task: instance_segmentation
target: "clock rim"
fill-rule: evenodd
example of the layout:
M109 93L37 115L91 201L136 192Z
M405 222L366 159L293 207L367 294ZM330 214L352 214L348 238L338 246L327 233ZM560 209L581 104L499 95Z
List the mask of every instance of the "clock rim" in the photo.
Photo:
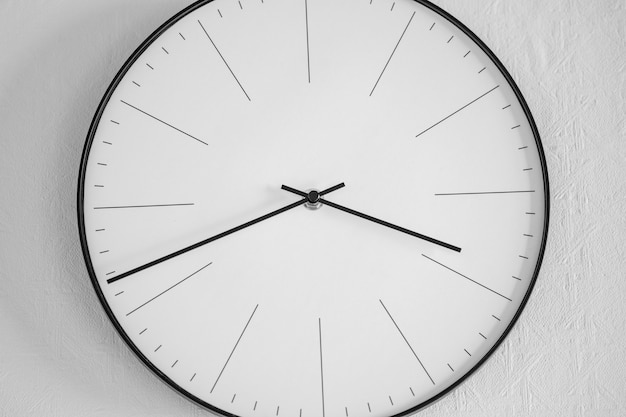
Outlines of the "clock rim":
M103 113L112 95L128 71L149 46L181 19L194 11L214 1L215 0L198 0L175 14L153 32L136 48L117 73L108 87L99 104L90 125L81 157L78 181L77 202L77 218L81 248L89 276L97 296L111 323L128 348L140 359L141 363L145 366L176 392L218 416L231 417L242 417L219 408L203 400L184 389L166 375L141 352L121 326L111 309L98 282L93 266L87 241L84 219L85 174L92 144ZM526 293L512 319L491 349L467 372L445 389L422 403L389 417L402 417L414 414L437 402L470 378L494 353L498 349L509 334L521 315L534 289L544 257L547 242L549 227L550 201L548 169L544 151L538 128L523 94L506 68L489 47L468 27L445 10L427 0L412 0L429 9L448 21L471 39L487 56L495 65L510 86L519 102L530 125L537 148L541 165L544 190L544 220L541 242L536 265Z

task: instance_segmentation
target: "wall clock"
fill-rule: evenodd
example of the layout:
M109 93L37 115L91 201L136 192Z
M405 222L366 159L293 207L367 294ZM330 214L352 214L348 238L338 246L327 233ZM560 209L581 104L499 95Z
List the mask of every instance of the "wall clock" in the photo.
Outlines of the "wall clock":
M546 165L537 129L519 89L498 59L469 29L430 2L409 0L217 0L194 3L163 25L138 48L114 79L99 106L88 135L81 165L78 195L80 235L87 267L100 301L120 335L143 362L170 386L207 409L225 416L327 417L398 416L415 412L450 391L482 364L502 341L521 312L537 277L545 246L548 221L548 186Z

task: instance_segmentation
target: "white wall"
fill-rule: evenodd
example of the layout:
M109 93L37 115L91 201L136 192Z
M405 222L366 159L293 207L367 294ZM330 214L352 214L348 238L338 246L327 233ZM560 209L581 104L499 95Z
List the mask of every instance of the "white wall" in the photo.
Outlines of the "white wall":
M118 337L99 304L87 276L78 241L75 202L79 161L90 120L107 85L126 58L151 31L191 0L0 0L0 416L90 416L203 416L208 414L172 391L143 367ZM547 155L552 191L552 211L550 237L544 265L536 289L516 328L488 363L456 391L421 414L425 416L550 416L626 417L626 73L626 2L622 0L440 0L435 1L468 25L497 53L516 79L536 116Z

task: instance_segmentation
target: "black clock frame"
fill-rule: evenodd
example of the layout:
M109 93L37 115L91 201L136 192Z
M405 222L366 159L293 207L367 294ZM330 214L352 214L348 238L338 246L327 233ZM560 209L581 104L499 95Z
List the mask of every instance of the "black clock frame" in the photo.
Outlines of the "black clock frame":
M85 175L88 158L95 134L103 112L111 96L128 70L148 47L166 31L185 16L214 0L199 0L177 13L151 34L131 55L118 72L101 100L90 126L80 164L77 199L78 223L81 246L87 269L94 289L108 317L118 333L135 355L141 360L144 365L177 392L212 412L225 417L240 417L216 407L189 393L169 378L147 359L127 335L117 320L106 300L99 285L92 264L86 236L84 221L84 207ZM391 417L403 417L414 413L436 402L461 384L489 359L505 339L519 318L534 288L545 253L549 224L550 198L547 165L538 129L527 103L518 87L509 73L501 62L485 43L466 26L447 12L426 0L414 0L449 21L476 43L491 60L505 78L517 97L528 120L538 149L542 170L545 195L545 214L541 244L537 263L526 294L508 327L487 354L469 371L445 390L424 402Z

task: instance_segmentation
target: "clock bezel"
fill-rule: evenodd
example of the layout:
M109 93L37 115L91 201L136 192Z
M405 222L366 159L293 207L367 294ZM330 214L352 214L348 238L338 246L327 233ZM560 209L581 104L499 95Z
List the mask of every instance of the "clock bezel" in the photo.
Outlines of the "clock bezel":
M84 212L85 175L92 143L103 113L112 95L125 75L146 49L164 33L184 17L214 0L199 0L183 9L174 15L147 37L125 62L108 87L91 122L81 158L78 181L77 208L80 243L87 270L100 303L117 332L131 350L145 366L176 392L217 415L228 417L241 417L219 408L195 396L174 382L149 360L136 346L117 320L106 299L98 282L93 266L88 245L84 221ZM530 125L537 148L541 165L544 190L544 208L545 212L541 243L535 269L528 288L520 305L503 333L490 350L467 372L443 391L416 406L388 417L401 417L413 414L431 405L451 392L472 375L492 356L506 338L518 320L528 301L536 283L543 260L547 242L549 223L550 203L549 182L547 164L539 132L529 107L519 88L506 68L486 44L466 26L449 13L426 0L412 0L431 10L451 23L466 35L487 55L507 81L519 102Z

